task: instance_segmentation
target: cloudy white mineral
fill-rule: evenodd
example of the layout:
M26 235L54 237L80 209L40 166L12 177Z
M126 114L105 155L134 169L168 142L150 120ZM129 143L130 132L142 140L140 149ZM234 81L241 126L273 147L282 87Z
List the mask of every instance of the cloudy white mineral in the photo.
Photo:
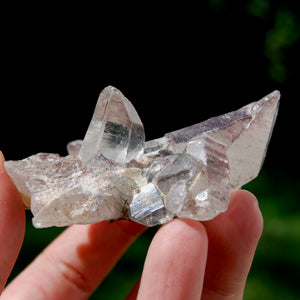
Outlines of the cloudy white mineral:
M146 142L142 123L132 104L116 88L109 86L103 90L99 97L93 117L84 140L78 140L68 144L69 155L64 157L54 154L40 153L19 161L7 161L4 166L23 198L25 206L31 209L34 216L33 223L35 227L65 226L77 223L82 224L93 223L105 220L127 219L149 226L166 223L175 217L189 218L199 220L209 220L228 208L230 190L240 187L257 176L261 168L277 114L280 94L275 91L257 102L252 103L238 110L171 133L167 133L164 137Z

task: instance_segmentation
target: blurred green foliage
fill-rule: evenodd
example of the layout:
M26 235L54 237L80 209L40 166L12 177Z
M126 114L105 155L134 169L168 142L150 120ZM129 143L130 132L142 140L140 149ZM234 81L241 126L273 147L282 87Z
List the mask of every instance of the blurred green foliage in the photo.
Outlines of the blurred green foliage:
M265 56L268 60L269 78L278 83L283 83L287 79L288 73L286 65L286 50L299 42L300 34L300 24L299 17L295 11L291 1L252 0L248 1L242 1L238 4L233 1L227 0L210 0L210 5L216 12L228 14L228 10L230 10L232 16L236 11L241 16L253 16L265 21L270 27L266 33L264 49L265 53Z
M270 7L270 1L268 0L252 0L254 1L250 1L246 7L248 13L257 17L264 17L268 14Z
M267 33L265 44L265 55L269 60L269 76L276 81L280 83L284 82L287 76L287 70L285 66L285 58L283 52L286 48L291 47L299 39L300 35L300 24L295 15L291 11L287 10L276 11L275 18L274 27L270 30Z
M251 191L257 196L264 219L264 231L257 250L254 261L248 280L246 288L245 299L249 300L256 299L299 299L300 295L298 287L300 268L300 192L298 188L300 181L280 172L273 174L263 172L258 178L248 184L245 188Z

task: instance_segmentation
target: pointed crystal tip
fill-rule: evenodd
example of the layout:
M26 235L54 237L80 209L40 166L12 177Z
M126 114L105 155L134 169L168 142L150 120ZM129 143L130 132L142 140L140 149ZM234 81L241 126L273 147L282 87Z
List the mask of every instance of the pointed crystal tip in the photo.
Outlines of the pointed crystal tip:
M125 96L117 89L111 86L107 86L100 94L95 110L94 114L80 150L79 155L80 159L91 166L99 165L99 162L103 157L117 162L123 164L128 162L133 159L137 159L142 152L144 145L145 138L143 125L136 111L133 106Z

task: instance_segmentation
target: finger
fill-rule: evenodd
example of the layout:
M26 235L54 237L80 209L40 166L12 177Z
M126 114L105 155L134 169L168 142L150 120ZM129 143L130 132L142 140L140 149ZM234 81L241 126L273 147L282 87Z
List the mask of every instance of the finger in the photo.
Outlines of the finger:
M256 247L262 232L263 224L262 216L256 198L250 193L246 191L238 190L231 193L231 201L228 210L214 219L204 223L208 235L209 243L209 250L202 299L242 299L247 276L250 269Z
M183 219L177 219L162 227L155 236L150 246L145 263L137 299L190 299L200 299L206 261L207 251L207 238L204 226L200 223L196 221Z
M65 231L47 248L41 254L3 293L4 299L87 299L113 267L118 260L130 245L145 228L144 226L128 221L118 221L111 223L105 221L96 224L88 225L74 225Z
M20 196L18 192L4 169L4 156L0 150L0 294L3 289L9 275L15 262L21 247L23 241L25 229L25 216L24 207Z

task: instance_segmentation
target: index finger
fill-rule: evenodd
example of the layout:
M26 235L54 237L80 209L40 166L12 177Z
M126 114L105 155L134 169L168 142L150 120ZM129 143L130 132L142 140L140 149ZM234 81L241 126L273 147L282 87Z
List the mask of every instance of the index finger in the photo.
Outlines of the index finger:
M203 223L207 231L209 242L209 250L202 299L242 299L247 276L251 266L253 258L263 227L263 219L256 198L250 193L244 190L237 190L232 192L230 205L226 212L209 221Z
M3 293L3 299L75 299L87 299L90 294L94 291L104 278L114 266L118 260L134 240L144 231L145 227L133 222L123 220L110 223L104 221L96 224L86 225L74 225L66 230L36 258L34 262L13 281Z

